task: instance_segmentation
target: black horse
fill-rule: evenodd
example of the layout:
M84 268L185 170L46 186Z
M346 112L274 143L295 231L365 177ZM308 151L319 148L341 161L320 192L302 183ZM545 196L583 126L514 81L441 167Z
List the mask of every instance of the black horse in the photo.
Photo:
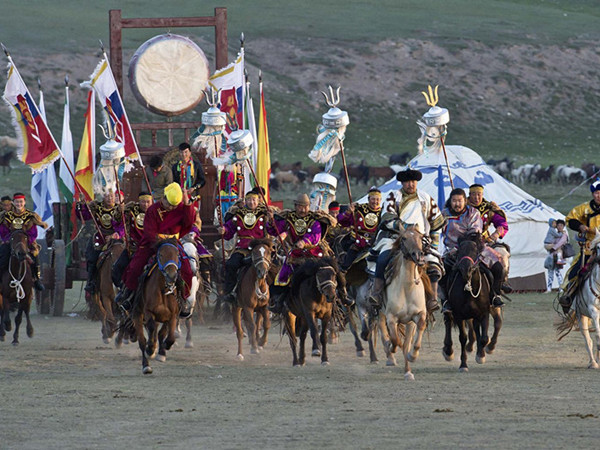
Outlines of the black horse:
M476 361L482 365L485 361L485 348L489 341L488 332L490 309L490 281L479 265L478 258L484 246L480 233L472 233L460 238L458 242L457 260L447 279L447 288L448 301L452 314L445 314L444 318L446 330L443 351L444 358L449 361L453 359L451 328L453 321L459 330L459 338L461 345L461 364L459 370L463 372L468 372L467 359L467 321L472 320L477 344Z

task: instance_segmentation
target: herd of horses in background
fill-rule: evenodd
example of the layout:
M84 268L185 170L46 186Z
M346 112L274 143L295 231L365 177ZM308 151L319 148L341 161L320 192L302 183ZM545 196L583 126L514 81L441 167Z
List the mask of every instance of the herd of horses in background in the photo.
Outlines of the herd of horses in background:
M571 165L550 165L544 168L540 163L532 164L524 164L516 168L513 161L506 157L500 160L490 159L486 163L495 170L500 175L520 185L527 184L539 184L555 182L562 184L579 184L592 177L600 175L600 167L594 163L588 162L584 163L578 168Z

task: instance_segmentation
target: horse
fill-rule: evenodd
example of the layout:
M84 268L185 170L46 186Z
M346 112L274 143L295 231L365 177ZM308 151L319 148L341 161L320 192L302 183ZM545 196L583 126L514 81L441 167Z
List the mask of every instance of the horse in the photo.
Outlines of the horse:
M270 238L253 239L249 244L251 264L244 266L241 270L236 290L236 302L232 308L233 321L238 343L237 360L244 361L244 356L242 350L244 331L242 327L242 316L248 336L252 354L258 354L266 344L271 323L268 309L269 301L269 282L268 277L272 261L272 256L276 250ZM259 333L262 324L262 334Z
M337 266L335 259L328 257L321 258L310 258L296 268L291 280L290 295L286 299L288 310L284 315L285 328L288 335L293 357L293 366L303 366L305 362L305 341L309 329L313 341L312 356L321 356L321 365L329 365L327 350L327 330L333 314L333 310L337 297L337 291L338 283L344 280ZM321 319L321 332L319 337L317 319ZM297 334L300 338L298 353L297 351ZM321 345L321 349L319 349L318 341Z
M2 155L0 155L0 166L2 166L3 170L3 175L7 175L6 174L11 172L12 168L10 164L11 160L13 159L15 155L15 151L10 151Z
M170 349L175 341L175 330L180 307L176 297L177 293L176 283L179 276L179 270L181 266L179 244L177 239L170 238L161 241L157 244L156 261L136 293L132 313L132 319L135 332L142 355L142 374L151 374L153 370L147 360L155 357L159 361L166 361L166 350ZM148 334L148 340L143 332L145 327ZM158 330L158 323L162 323L162 327ZM157 355L157 341L159 346Z
M584 339L589 358L588 365L588 369L598 369L600 361L600 247L600 229L596 229L596 236L590 243L590 247L595 252L587 264L590 269L587 276L580 281L580 287L574 295L570 313L565 322L561 323L557 326L557 330L563 334L558 338L560 340L569 333L574 326L576 320ZM595 328L596 340L596 347L594 348L592 340L590 336L590 323Z
M103 343L108 344L113 336L116 328L116 321L113 309L115 294L115 289L112 281L111 274L112 267L125 249L125 245L123 241L119 239L111 239L107 247L98 260L97 281L98 290L92 297L100 314L102 325L101 330Z
M395 353L397 347L402 347L405 362L404 373L405 380L414 380L414 376L411 371L410 363L417 360L421 346L422 339L427 323L426 294L432 291L428 276L423 269L426 263L423 248L423 236L414 226L409 226L405 230L401 230L392 248L392 256L389 267L389 283L385 290L385 301L380 315L384 317L386 326L380 327L382 337L388 360L387 365L396 366ZM401 336L404 327L404 342Z
M461 359L460 372L468 372L467 359L467 345L468 335L466 330L467 322L472 318L477 346L476 357L476 362L482 365L485 361L485 349L489 341L488 333L489 317L491 309L490 300L491 283L479 266L478 258L484 246L480 233L471 233L458 239L457 261L448 276L446 283L447 287L447 298L453 314L444 314L445 332L443 355L448 362L453 359L451 328L453 321L459 330L459 338L461 345Z
M2 279L1 288L3 301L2 310L2 315L0 322L0 342L5 340L6 331L11 331L10 310L12 305L17 304L18 311L15 317L15 327L12 344L16 346L19 344L19 331L23 313L25 314L26 320L26 331L29 338L33 338L34 330L29 316L33 293L33 278L28 255L28 237L24 230L15 230L11 233L10 240L10 257L7 271L2 274Z

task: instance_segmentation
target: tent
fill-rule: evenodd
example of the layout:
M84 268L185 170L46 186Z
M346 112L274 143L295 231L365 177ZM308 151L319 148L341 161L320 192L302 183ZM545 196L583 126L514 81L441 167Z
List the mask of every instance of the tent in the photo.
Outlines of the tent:
M518 290L546 290L544 262L547 254L542 244L547 232L549 219L564 219L564 215L533 197L495 172L483 160L476 152L466 147L457 145L447 145L446 149L454 187L464 189L468 192L468 187L475 182L484 186L484 197L488 200L496 202L507 214L509 230L504 240L511 248L510 272L509 276L511 285ZM441 149L423 153L412 159L408 164L409 168L421 170L423 178L418 184L418 189L426 192L433 197L442 208L452 188L450 182L443 153ZM385 204L388 192L402 188L400 183L394 178L378 188L382 191L382 198ZM363 202L368 201L366 196L358 201Z

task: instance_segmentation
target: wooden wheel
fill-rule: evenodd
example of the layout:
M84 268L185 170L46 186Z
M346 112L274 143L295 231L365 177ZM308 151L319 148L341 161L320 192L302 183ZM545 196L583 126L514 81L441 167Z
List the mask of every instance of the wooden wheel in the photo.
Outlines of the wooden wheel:
M53 244L53 261L52 259L53 288L51 292L52 302L52 312L53 316L62 316L64 308L66 273L66 253L65 242L62 240L55 240Z
M35 290L36 306L37 312L40 314L50 314L51 296L51 288L53 276L51 263L52 255L52 249L48 249L45 240L38 240L38 243L41 247L40 252L38 257L40 266L41 276L41 280L45 287L45 290L41 292Z

